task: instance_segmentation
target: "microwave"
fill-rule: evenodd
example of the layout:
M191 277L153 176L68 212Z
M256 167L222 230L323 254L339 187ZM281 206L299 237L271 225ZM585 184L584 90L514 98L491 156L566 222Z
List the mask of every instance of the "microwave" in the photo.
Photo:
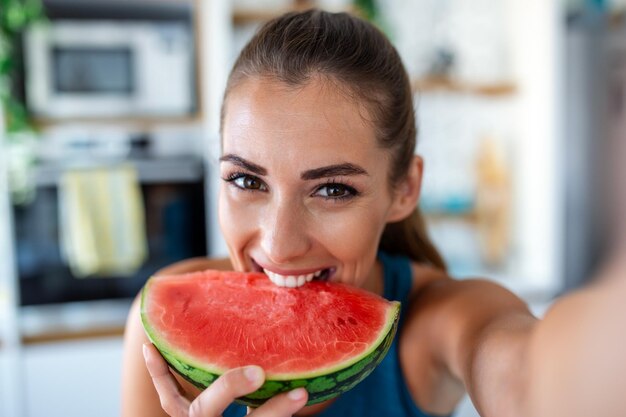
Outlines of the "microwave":
M25 35L24 44L26 98L29 111L37 117L50 118L166 117L188 116L195 111L195 97L194 42L191 24L178 21L131 21L57 20L31 28Z

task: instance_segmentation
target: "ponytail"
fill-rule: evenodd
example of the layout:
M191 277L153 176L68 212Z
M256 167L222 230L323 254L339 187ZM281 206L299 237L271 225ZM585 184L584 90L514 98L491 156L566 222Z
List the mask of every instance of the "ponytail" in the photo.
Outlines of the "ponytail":
M415 262L427 264L439 269L446 271L446 265L444 259L429 238L425 222L419 208L416 208L410 216L401 221L387 224L383 233L379 248L385 252L391 254L405 255Z

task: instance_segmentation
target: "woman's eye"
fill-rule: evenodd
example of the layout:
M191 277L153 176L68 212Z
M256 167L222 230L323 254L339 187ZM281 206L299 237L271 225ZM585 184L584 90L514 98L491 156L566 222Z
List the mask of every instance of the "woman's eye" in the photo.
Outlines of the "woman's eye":
M348 198L353 196L357 194L355 189L346 185L342 184L328 184L321 187L317 189L316 195L326 198L331 199L337 199Z
M239 187L252 190L259 190L263 187L261 181L254 177L249 176L245 176L237 179L235 182Z
M226 179L226 181L232 183L237 187L244 190L260 191L264 191L267 189L264 183L258 178L254 176L245 174L237 174Z

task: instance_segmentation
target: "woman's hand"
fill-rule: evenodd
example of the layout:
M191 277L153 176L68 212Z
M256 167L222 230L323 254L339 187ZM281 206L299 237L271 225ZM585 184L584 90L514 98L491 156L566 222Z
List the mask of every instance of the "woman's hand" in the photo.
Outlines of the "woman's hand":
M249 366L230 370L221 376L195 399L189 398L170 371L166 363L152 344L145 344L143 348L147 368L158 393L163 410L173 417L216 417L221 416L223 412L236 398L255 391L264 383L264 372L259 366ZM257 409L248 409L248 415L256 417L274 417L291 416L306 404L308 395L304 388L299 388L287 393L277 395Z

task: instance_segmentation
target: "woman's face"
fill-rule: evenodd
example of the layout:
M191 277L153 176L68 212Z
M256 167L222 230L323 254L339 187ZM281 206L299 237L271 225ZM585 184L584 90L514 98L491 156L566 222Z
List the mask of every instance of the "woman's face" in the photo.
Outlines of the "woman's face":
M387 221L396 221L408 214L388 185L389 151L377 147L374 129L366 122L367 111L337 91L331 83L314 80L303 87L291 88L281 82L263 78L249 78L229 92L223 123L223 152L220 161L221 184L219 200L219 215L220 223L235 269L243 271L265 271L277 285L296 286L315 278L342 282L358 286L370 286L379 239Z

